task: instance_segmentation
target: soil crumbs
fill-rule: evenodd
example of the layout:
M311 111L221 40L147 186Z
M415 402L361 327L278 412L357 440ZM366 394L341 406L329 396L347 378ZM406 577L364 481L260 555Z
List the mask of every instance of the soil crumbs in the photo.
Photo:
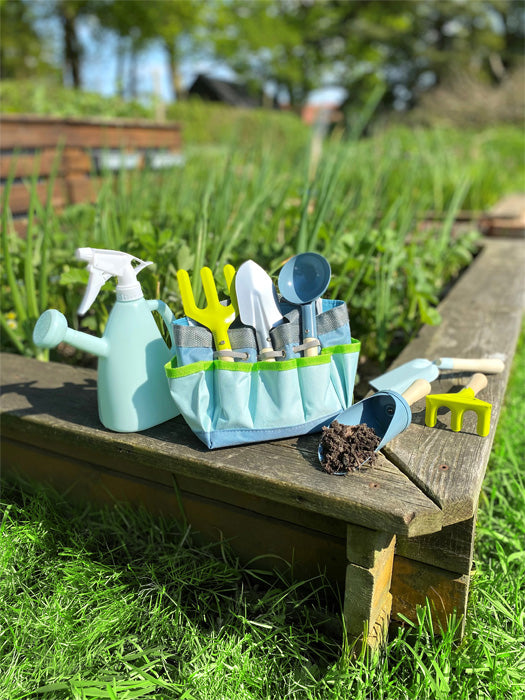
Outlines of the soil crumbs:
M323 427L322 432L321 444L324 453L322 464L323 471L329 474L344 474L358 470L363 463L367 461L367 466L373 466L377 459L376 447L380 444L380 439L373 429L364 423L352 426L341 424L335 419L329 427Z

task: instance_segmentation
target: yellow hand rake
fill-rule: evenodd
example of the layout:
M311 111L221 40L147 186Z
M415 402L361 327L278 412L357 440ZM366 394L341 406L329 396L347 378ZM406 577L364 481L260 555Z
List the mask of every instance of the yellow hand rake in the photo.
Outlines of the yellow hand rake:
M217 351L232 350L227 330L235 318L235 310L233 304L224 305L220 303L212 272L209 267L202 267L200 273L207 304L205 308L197 307L192 290L190 278L186 270L181 269L176 272L184 311L186 316L196 321L209 329L212 333ZM228 264L222 269L229 291L235 274L235 268ZM221 359L233 362L233 357L224 354Z
M491 404L475 398L475 394L487 386L487 377L480 373L476 373L472 377L467 386L457 393L426 395L426 401L425 424L429 427L436 426L438 408L443 406L449 408L451 412L451 429L456 432L461 430L464 412L472 410L477 414L477 433L481 436L487 436L490 430Z

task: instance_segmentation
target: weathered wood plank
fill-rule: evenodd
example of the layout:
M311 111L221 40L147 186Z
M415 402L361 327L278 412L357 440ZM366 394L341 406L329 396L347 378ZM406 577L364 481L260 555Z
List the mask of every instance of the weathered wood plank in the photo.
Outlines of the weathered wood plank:
M107 460L106 465L96 464L88 461L90 456L88 452L71 455L51 451L52 444L48 441L28 443L4 436L2 445L3 471L7 475L11 470L20 475L25 472L28 478L40 479L53 484L56 488L80 489L79 495L90 500L96 500L96 490L91 489L88 482L86 492L82 491L81 480L89 475L84 469L85 465L95 472L112 474L116 479L129 480L137 484L147 483L171 492L175 481L178 491L191 495L215 500L259 514L318 531L329 538L344 540L346 536L346 524L328 516L304 511L299 508L215 484L211 484L195 478L176 476L167 471L150 466L146 468L139 463L121 459ZM156 512L155 503L147 501L144 505ZM114 497L119 498L119 490L112 490ZM103 493L103 503L108 495ZM75 476L78 467L81 471ZM142 502L135 499L131 502ZM140 496L140 488L136 495Z
M427 535L423 535L415 537L398 536L396 543L396 554L417 561L462 574L470 574L473 564L473 556L476 518L474 516L468 520L447 526L438 532Z
M60 141L70 146L77 146L83 148L118 148L132 146L136 148L158 148L179 149L181 145L181 129L178 123L160 123L138 120L96 120L67 118L63 119L25 115L0 115L1 141L3 149L55 147Z
M347 552L348 563L346 574L344 606L344 615L345 627L353 655L361 654L364 650L375 652L386 640L392 604L391 586L396 536L387 533L375 531L354 525L347 525Z
M250 501L239 506L221 501L219 497L192 493L179 488L121 473L86 462L5 438L2 442L3 477L22 477L52 486L75 501L90 500L104 505L124 501L176 519L185 526L190 526L195 542L226 542L245 564L257 558L255 568L260 569L288 571L298 578L316 577L322 571L331 581L343 587L346 567L344 529L342 537L326 534L315 527L321 517L301 525L250 509ZM281 514L288 516L284 508Z
M179 520L183 520L172 484L163 484L130 474L125 475L84 461L11 439L3 434L1 447L2 459L2 478L21 478L51 486L61 493L67 493L68 497L76 502L90 501L97 504L106 505L124 501L137 506L143 506L153 513L166 515Z
M0 153L0 177L6 179L14 171L14 177L31 177L35 172L42 177L51 174L56 155L56 149L46 148L39 154L10 154Z
M17 115L0 115L0 141L3 150L14 149L54 147L64 139L65 133L64 122L35 119L22 119Z
M380 532L352 524L347 524L346 535L347 549L346 551L347 561L366 569L372 569L377 568L384 555L385 551L391 548L393 539L391 534L384 532Z
M39 176L47 176L51 174L56 166L57 148L46 148L39 152L28 154L30 153L0 153L0 177L6 179L14 166L15 177L31 177L36 171ZM80 148L64 148L58 167L58 174L63 174L75 172L81 172L89 174L92 168L91 158L88 152Z
M344 521L407 535L427 534L441 528L441 511L407 477L385 459L379 460L378 466L346 477L335 477L322 473L318 467L317 454L318 436L209 451L194 437L181 419L176 419L140 434L116 434L102 429L96 414L95 372L51 363L42 363L7 354L2 357L3 393L1 400L3 433L32 444L36 441L52 442L54 451L78 455L82 458L102 464L123 459L141 463L145 468L154 467L181 476L196 478Z
M365 537L373 563L372 567L365 567L349 561L346 572L346 578L344 608L344 615L347 632L352 636L358 636L362 634L364 629L372 629L380 612L384 607L390 592L395 544L395 535L391 535L385 538L384 533L368 530L369 534ZM351 557L353 545L347 547Z
M410 560L396 555L394 561L392 576L391 591L393 597L392 608L392 617L402 621L401 615L412 621L417 621L416 607L426 606L427 598L430 603L435 632L439 633L441 628L446 628L448 619L454 615L458 621L457 637L461 638L463 633L470 579L469 575L460 575L456 573Z
M401 354L393 367L420 356L432 360L443 356L482 357L497 354L509 360L513 357L525 306L524 299L525 242L491 240L441 304L443 323L437 327L424 327L419 335ZM511 363L507 362L504 374L490 376L487 388L481 392L480 398L492 404L491 433L483 439L476 434L472 415L466 413L462 430L459 434L450 430L449 416L441 414L436 428L424 427L424 410L416 412L408 429L385 447L385 455L403 470L431 499L443 509L444 526L473 518L504 395ZM445 373L433 385L433 393L447 392L454 382L468 383L469 374Z
M13 214L20 214L28 212L30 204L30 186L23 183L14 183L11 187L9 194L9 208ZM64 178L57 178L53 184L51 199L51 203L54 208L62 208L67 204L66 185ZM35 186L36 193L39 201L45 204L48 194L48 190L49 186L48 182L38 182ZM3 195L6 186L0 186L0 199Z

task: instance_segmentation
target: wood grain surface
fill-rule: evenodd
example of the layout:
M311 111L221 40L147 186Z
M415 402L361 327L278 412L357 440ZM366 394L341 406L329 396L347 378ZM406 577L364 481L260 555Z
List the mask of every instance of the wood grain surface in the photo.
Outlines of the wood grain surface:
M438 411L438 422L435 428L424 427L424 411L416 409L412 423L405 432L390 442L384 449L385 455L405 472L443 511L443 526L470 519L474 515L502 403L524 311L525 271L525 241L489 240L473 264L460 279L439 307L444 322L438 327L425 326L419 335L400 355L393 367L416 358L462 357L477 358L496 355L507 361L505 372L498 375L488 375L488 386L477 397L492 404L491 429L488 437L477 436L474 413L466 413L461 432L457 433L450 430L450 415L445 411ZM471 375L467 373L445 372L432 385L432 393L444 393L466 384Z
M85 148L118 148L130 146L137 148L181 148L181 128L179 123L157 123L144 120L106 120L41 117L26 115L0 115L2 149L55 147L58 143L63 142L70 146Z
M380 459L376 467L343 477L330 476L320 471L317 458L318 435L275 442L210 451L196 439L180 417L140 434L119 434L104 430L98 420L96 401L96 375L94 371L53 363L45 363L5 353L2 357L2 431L7 437L58 453L125 472L131 463L140 466L140 470L157 469L182 477L191 477L345 522L352 522L372 528L408 535L428 534L441 528L441 511L402 472L384 458Z
M367 535L361 534L365 543L365 549L369 550L369 566L363 566L352 561L356 544L352 536L350 527L347 545L347 554L349 561L346 572L346 577L344 607L344 615L347 632L354 637L363 633L363 624L368 629L372 629L378 616L390 594L395 545L395 535L389 535L385 537L385 533L369 530ZM362 560L363 549L359 545L356 559Z
M393 597L392 610L392 617L401 621L401 615L412 621L417 621L417 608L426 606L428 600L431 608L434 629L436 633L440 633L440 628L445 629L451 616L455 616L458 624L456 632L457 639L463 634L470 579L469 575L461 575L438 568L410 560L396 555L394 559L391 588L391 593Z

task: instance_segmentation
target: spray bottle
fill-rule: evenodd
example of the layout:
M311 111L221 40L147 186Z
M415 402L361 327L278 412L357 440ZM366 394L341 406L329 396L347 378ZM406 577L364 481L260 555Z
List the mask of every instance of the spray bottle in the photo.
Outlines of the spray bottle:
M167 305L159 300L146 300L135 275L152 262L145 262L125 252L90 248L78 248L75 254L76 258L86 262L90 275L86 291L77 313L84 315L90 308L103 284L112 277L117 277L116 302L110 313L103 336L100 338L68 328L65 316L52 308L41 315L34 328L33 341L38 347L51 348L63 342L98 356L98 406L100 420L107 429L120 432L141 431L166 421L179 414L170 394L164 367L173 354L164 341L151 312L158 311L169 330L173 344L172 328L173 314Z

